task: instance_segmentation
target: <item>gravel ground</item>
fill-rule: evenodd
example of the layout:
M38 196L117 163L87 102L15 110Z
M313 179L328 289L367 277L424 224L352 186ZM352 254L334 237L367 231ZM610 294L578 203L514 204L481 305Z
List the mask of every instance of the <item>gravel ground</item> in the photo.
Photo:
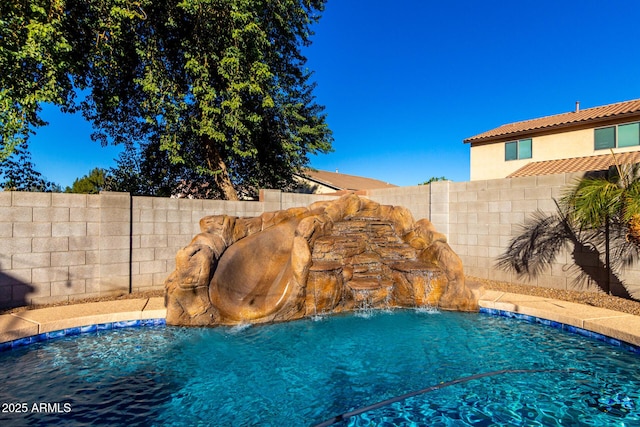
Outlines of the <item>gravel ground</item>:
M640 301L631 300L610 296L600 292L591 292L571 291L495 281L468 276L466 279L469 286L474 287L484 287L485 289L551 298L609 309L640 316ZM164 295L164 290L141 292L116 296L95 298L37 306L32 306L20 307L4 310L0 310L0 314L16 313L30 309L90 302L108 301L125 299L158 297Z

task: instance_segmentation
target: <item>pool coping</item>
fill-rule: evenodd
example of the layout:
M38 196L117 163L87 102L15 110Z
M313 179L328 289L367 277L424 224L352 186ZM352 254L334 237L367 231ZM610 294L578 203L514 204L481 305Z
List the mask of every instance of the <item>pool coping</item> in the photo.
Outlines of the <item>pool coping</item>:
M548 298L490 290L484 290L479 292L479 307L492 314L513 313L510 317L529 317L565 325L564 329L596 338L603 336L640 348L640 316L625 313L598 307ZM593 334L585 334L580 331L587 331ZM550 323L549 326L557 326Z
M0 315L0 351L56 337L119 327L139 326L163 324L166 317L166 310L163 297L156 297L76 304L28 310L10 314ZM552 323L566 325L568 330L575 332L588 331L599 336L605 336L640 348L640 316L633 315L602 308L548 298L490 290L478 289L477 293L479 306L483 312L530 320L543 319L548 322L539 322L558 327Z
M111 301L75 304L63 306L34 309L8 314L0 315L0 351L6 350L41 341L58 337L121 327L141 326L165 324L166 310L163 296L152 298L128 299Z

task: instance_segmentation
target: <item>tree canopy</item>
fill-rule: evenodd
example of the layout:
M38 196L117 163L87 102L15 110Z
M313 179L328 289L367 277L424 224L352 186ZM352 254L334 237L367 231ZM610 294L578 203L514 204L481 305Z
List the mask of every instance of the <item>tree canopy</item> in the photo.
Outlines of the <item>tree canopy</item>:
M109 177L107 170L99 168L94 168L86 175L80 178L75 179L71 187L66 187L65 193L98 194L101 191L106 188L107 181Z
M28 145L25 143L15 147L13 155L6 159L2 164L2 168L0 168L0 177L2 177L2 181L0 181L0 189L7 191L23 191L46 192L58 192L62 190L58 185L47 180L42 174L35 170L28 148Z
M149 162L160 156L172 171L173 185L188 182L210 185L224 199L237 199L239 190L250 194L260 187L282 188L293 181L293 175L309 163L309 154L330 152L332 139L322 107L315 103L310 73L305 67L306 59L300 50L310 43L311 26L319 20L325 0L137 0L23 0L0 4L0 162L25 142L34 129L45 124L39 116L41 103L52 103L68 111L81 110L97 129L92 138L103 143L126 144L128 150L137 150L142 162ZM78 90L88 95L81 101L76 100Z
M440 177L432 177L426 181L423 182L418 184L419 185L428 185L434 182L447 181L449 180L446 177L442 176Z

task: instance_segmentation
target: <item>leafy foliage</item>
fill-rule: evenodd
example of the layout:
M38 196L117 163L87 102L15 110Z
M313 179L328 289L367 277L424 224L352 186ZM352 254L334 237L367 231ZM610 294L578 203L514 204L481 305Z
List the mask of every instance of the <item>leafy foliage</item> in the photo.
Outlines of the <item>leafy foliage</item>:
M15 148L13 154L0 164L0 175L5 180L0 183L0 188L6 191L50 192L56 192L60 191L59 186L45 179L40 172L35 170L27 145L23 144Z
M18 146L24 144L34 128L47 124L38 116L41 102L48 102L64 106L71 106L73 95L71 79L68 70L71 47L62 29L64 18L64 0L35 0L33 1L9 1L0 3L0 162L5 161Z
M239 190L251 193L259 187L281 187L293 182L293 175L309 163L308 154L330 152L332 139L322 107L315 103L310 72L306 70L301 48L310 43L311 25L319 20L324 4L323 0L178 0L30 0L0 5L0 88L0 119L2 148L6 154L26 140L33 128L45 124L39 119L40 103L50 102L69 110L81 109L97 130L93 137L96 141L138 147L140 173L167 169L168 176L145 177L155 181L170 179L199 179L194 185L210 185L216 194L228 199L237 199ZM89 96L77 106L74 102L75 89L88 90ZM160 156L161 166L151 165ZM148 157L157 150L164 154Z
M563 197L562 202L567 207L572 219L580 229L599 230L612 226L626 230L627 240L634 242L639 241L637 232L634 226L640 216L640 164L628 164L626 165L618 165L605 177L586 177L582 179Z
M443 181L447 181L448 180L446 177L442 176L440 177L432 177L428 180L422 183L418 184L419 185L428 185L432 183L433 182Z
M185 165L172 163L167 152L160 150L157 142L144 144L138 148L131 146L121 153L117 161L117 167L110 169L105 189L112 191L121 191L128 192L133 195L170 197L171 196L195 198L220 198L222 195L213 182L210 176L202 176Z
M72 187L67 187L64 192L68 193L97 194L104 189L108 178L108 171L100 168L94 168L86 175L73 181Z

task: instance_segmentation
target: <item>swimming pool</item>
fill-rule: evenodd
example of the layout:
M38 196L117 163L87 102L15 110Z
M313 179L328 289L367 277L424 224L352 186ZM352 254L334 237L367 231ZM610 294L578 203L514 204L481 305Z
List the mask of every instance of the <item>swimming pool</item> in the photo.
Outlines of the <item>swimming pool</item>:
M640 356L620 348L559 330L502 317L479 314L400 310L363 317L352 314L263 326L204 328L150 327L106 331L55 340L0 353L0 405L0 425L12 425L172 425L295 426L316 425L335 416L406 393L438 385L433 390L344 420L339 425L453 425L457 426L522 425L640 425Z

